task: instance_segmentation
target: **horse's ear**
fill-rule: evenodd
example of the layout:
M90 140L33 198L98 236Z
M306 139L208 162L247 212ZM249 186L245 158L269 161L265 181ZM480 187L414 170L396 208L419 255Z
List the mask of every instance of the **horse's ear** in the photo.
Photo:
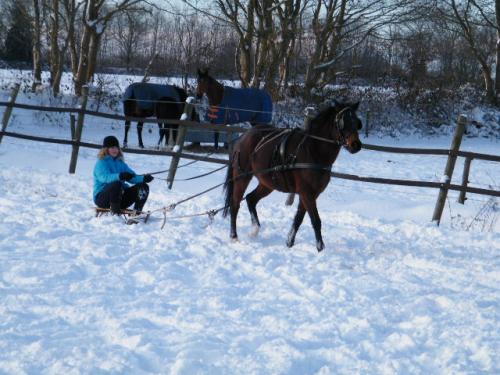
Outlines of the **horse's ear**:
M351 105L351 109L354 111L358 111L357 110L359 106L360 102L359 101Z

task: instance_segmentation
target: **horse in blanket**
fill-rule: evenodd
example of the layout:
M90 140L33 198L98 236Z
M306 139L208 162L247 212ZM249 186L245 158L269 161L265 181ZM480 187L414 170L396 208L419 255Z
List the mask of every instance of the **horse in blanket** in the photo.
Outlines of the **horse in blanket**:
M167 85L148 83L133 83L127 87L123 96L123 110L125 116L132 117L145 118L155 116L158 120L171 119L180 119L183 113L184 105L188 95L184 89L173 85ZM172 129L175 143L177 136L178 125L164 123L159 121L159 139L157 147L159 148L164 138L166 146L168 143L168 131ZM140 148L144 148L142 137L143 122L138 121L137 126L138 139ZM125 126L124 147L127 147L128 137L128 133L131 121L125 120ZM197 119L196 111L193 111L191 120L196 121Z
M207 116L210 123L224 125L244 122L248 122L253 126L260 124L269 124L272 120L272 116L273 104L270 96L267 91L253 88L233 88L228 86L224 86L218 82L205 71L198 70L197 86L196 93L197 98L201 98L205 94L208 98L210 107ZM218 132L215 136L218 137Z

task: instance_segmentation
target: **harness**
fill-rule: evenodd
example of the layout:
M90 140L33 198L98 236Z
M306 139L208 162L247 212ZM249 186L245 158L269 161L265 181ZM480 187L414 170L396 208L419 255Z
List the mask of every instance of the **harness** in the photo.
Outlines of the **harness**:
M302 147L306 139L311 136L301 129L294 128L292 129L275 130L265 136L260 140L252 153L254 155L266 145L278 139L280 141L273 147L272 155L269 161L269 168L259 171L259 173L272 173L272 179L276 181L280 177L283 179L286 191L290 191L289 175L285 173L295 169L310 169L322 171L331 171L331 166L314 163L296 163L298 153ZM288 152L290 139L295 134L300 134L302 137L294 150ZM315 138L332 141L322 137L312 136ZM238 167L241 172L241 170L238 159ZM338 144L338 142L333 143Z
M298 128L274 129L261 129L264 131L269 131L257 144L252 153L253 156L269 143L279 139L279 142L275 145L270 158L268 168L261 170L255 173L272 173L272 179L275 180L279 177L282 177L287 191L291 191L286 172L296 169L307 169L331 172L332 165L326 165L315 163L296 163L298 153L302 147L306 139L310 138L333 144L337 146L342 146L346 144L346 140L343 134L344 122L345 113L351 108L347 107L337 113L334 120L334 125L339 135L338 140L335 140L314 135ZM300 134L303 136L294 150L288 152L290 138L295 134ZM235 156L237 159L237 167L242 176L249 174L241 168L239 151Z

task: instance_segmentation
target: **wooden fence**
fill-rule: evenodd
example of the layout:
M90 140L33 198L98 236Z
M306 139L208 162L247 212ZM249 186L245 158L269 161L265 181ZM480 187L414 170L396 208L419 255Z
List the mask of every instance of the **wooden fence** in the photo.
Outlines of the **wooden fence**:
M128 120L133 121L141 120L146 123L158 123L157 119L147 119L128 117L88 110L87 105L88 91L84 88L79 108L53 107L40 106L16 103L17 94L20 86L16 84L8 101L0 103L0 107L7 107L3 115L0 136L0 144L4 136L27 140L59 144L72 145L72 151L69 169L69 173L75 173L79 150L80 147L100 149L101 145L81 141L85 116L93 116L120 121ZM500 156L487 154L460 151L460 145L467 121L465 116L460 115L450 149L427 149L391 147L365 144L361 147L366 150L403 154L448 156L442 181L438 182L394 179L361 176L343 173L331 172L332 176L337 178L370 183L429 188L438 188L439 192L432 219L439 225L448 191L453 190L460 192L458 201L463 204L466 199L466 193L494 196L499 197L500 191L467 186L472 159L500 162ZM71 140L35 136L6 131L13 108L49 112L70 113ZM125 148L124 152L136 154L170 156L171 160L167 181L171 189L179 162L181 158L219 164L228 164L228 160L182 152L187 128L192 129L227 133L226 139L232 139L232 135L243 133L247 128L232 126L225 126L182 120L169 120L159 120L166 123L179 125L179 129L175 151L148 150ZM462 177L462 183L458 185L451 182L457 157L465 157L465 161ZM184 113L189 115L193 109L193 104L188 100L185 105ZM310 115L306 115L305 122L310 119Z

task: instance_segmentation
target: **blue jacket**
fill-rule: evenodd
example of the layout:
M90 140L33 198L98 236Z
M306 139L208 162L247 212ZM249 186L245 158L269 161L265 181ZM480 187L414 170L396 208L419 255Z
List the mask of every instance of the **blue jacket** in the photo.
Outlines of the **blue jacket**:
M118 175L122 172L128 172L134 174L136 174L122 159L115 159L108 154L104 159L99 159L95 165L93 173L94 181L93 196L94 200L98 193L102 191L107 184L120 180ZM123 186L127 187L133 184L142 183L145 177L141 175L136 175L128 182L122 182Z
M232 124L244 122L266 124L271 123L272 119L273 104L270 96L266 91L253 88L236 88L224 86L224 94L221 102L218 106L213 106L212 113L217 118L208 118L214 124Z

